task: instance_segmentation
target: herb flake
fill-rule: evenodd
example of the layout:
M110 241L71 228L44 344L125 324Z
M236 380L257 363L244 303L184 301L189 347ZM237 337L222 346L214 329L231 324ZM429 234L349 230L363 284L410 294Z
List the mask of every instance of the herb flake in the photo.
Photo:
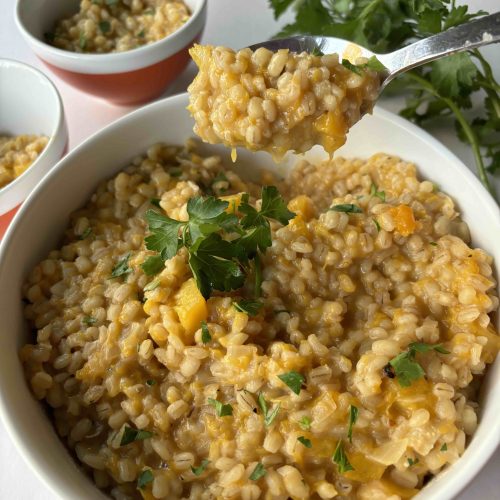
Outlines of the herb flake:
M217 416L222 417L228 416L232 416L233 414L233 409L231 405L229 404L224 404L221 402L217 400L212 398L208 398L208 403L214 407L216 411Z
M253 471L249 477L250 480L255 481L256 481L265 476L267 472L262 464L262 463L259 462L256 466Z
M338 468L340 474L350 471L355 470L350 463L346 454L344 448L342 440L339 440L338 444L332 457L332 461L337 464Z
M259 301L247 300L244 299L240 301L233 303L234 307L237 311L242 312L250 316L256 316L262 307L263 303Z
M312 444L310 440L311 439L306 438L303 436L299 436L297 439L301 444L307 448L312 448Z
M137 484L137 488L141 489L145 488L147 484L153 482L154 478L153 474L151 470L152 469L147 469L145 470L144 470L139 474Z
M278 378L284 382L295 394L299 395L300 393L301 387L305 380L304 376L299 373L295 371L291 371L286 373L278 375Z
M353 405L350 405L349 414L349 418L348 431L347 435L350 443L352 443L352 435L353 427L357 420L358 419L359 411L357 407Z
M113 267L111 274L111 278L115 278L128 275L133 270L129 267L128 262L131 255L129 252L126 256L119 260L117 264Z
M135 429L128 426L125 426L120 443L120 446L124 446L129 444L135 441L145 440L150 438L154 435L152 432L144 430Z
M211 342L212 338L206 322L207 321L202 321L201 324L201 330L202 332L201 339L204 344Z
M333 211L345 213L354 213L356 214L363 213L362 209L358 206L354 204L339 204L333 206L328 209L331 211Z
M205 459L203 459L200 465L196 467L191 466L191 470L195 476L200 476L206 469L210 462L209 460Z
M258 398L258 404L261 410L264 417L264 422L266 427L270 427L273 422L277 416L280 410L280 403L274 406L273 410L270 411L264 396L263 393L259 393Z

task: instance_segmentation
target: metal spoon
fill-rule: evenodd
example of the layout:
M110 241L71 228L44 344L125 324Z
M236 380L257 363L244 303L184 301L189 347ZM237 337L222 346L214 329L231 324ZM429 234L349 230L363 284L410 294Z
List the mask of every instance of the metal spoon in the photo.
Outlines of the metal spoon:
M370 57L375 56L388 70L382 73L381 92L388 83L400 74L413 68L448 55L494 43L500 42L500 11L466 23L421 40L393 52L385 54L377 54L361 46L349 41L333 37L317 36L302 36L271 40L250 46L250 49L255 50L261 46L273 51L285 48L297 53L304 52L312 53L316 52L327 54L338 53L340 57L355 62L357 57Z

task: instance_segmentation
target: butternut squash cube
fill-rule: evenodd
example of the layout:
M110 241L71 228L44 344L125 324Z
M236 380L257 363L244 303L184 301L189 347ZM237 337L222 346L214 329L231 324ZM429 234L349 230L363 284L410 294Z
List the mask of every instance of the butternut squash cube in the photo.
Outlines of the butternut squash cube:
M187 336L192 340L192 336L200 326L201 321L206 320L208 314L208 310L206 301L198 289L194 278L189 278L181 287L175 296L175 304L174 308L179 318L180 323L184 329Z

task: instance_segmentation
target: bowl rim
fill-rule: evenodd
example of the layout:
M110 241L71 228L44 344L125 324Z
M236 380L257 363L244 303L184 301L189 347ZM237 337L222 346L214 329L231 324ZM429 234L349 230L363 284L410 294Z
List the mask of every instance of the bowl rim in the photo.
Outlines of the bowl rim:
M187 92L159 100L121 117L94 133L77 146L54 166L30 194L12 221L0 245L0 273L7 249L13 244L18 225L32 204L59 173L73 163L73 158L78 157L81 151L91 145L94 140L102 135L112 134L117 129L129 122L147 118L150 111L156 107L187 105ZM500 440L500 419L496 425L488 428L486 435L492 439L483 439L477 443L473 455L462 456L453 464L437 475L448 476L461 461L468 464L460 472L459 480L447 481L437 486L437 490L432 493L432 499L449 500L466 487L496 450ZM383 119L394 122L407 132L417 136L430 146L451 160L459 172L464 175L470 189L481 195L490 216L500 224L500 210L491 196L484 197L485 194L489 194L479 180L454 153L423 129L395 114L377 106L373 113ZM31 458L30 446L17 430L15 418L0 396L0 418L3 422L9 436L20 454L33 472L47 488L59 497L64 498L58 482L53 480L53 471L45 469L43 464ZM498 369L499 357L495 363L489 366L488 370ZM500 388L500 380L491 382L498 392ZM425 498L425 490L421 490L416 498ZM470 443L465 451L470 450Z
M35 36L26 28L21 15L21 10L29 0L16 0L14 15L15 24L22 35L38 56L46 62L64 70L84 74L109 74L124 73L139 70L157 63L170 57L177 53L194 40L197 34L202 31L205 21L208 0L195 0L196 6L188 20L185 24L162 39L131 50L99 54L95 53L81 53L69 51L55 47L46 43Z
M57 123L49 137L47 144L40 155L36 159L22 174L4 186L0 188L0 198L10 190L14 189L26 179L28 172L32 173L36 166L42 163L52 151L54 145L61 134L65 121L65 117L64 108L61 96L54 83L40 70L26 63L8 58L0 58L0 67L5 63L17 69L27 70L38 77L40 77L47 83L50 90L56 98L57 116Z

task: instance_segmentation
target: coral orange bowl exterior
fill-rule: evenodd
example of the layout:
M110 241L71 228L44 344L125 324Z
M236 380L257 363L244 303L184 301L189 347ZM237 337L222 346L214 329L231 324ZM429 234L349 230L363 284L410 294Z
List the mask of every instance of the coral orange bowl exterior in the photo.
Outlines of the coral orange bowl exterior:
M180 74L188 65L190 58L188 51L193 44L199 40L201 32L192 42L175 54L155 64L132 71L106 74L88 74L71 71L58 67L40 58L49 68L55 74L66 82L82 91L104 99L114 104L121 105L134 105L146 103L160 96L165 90Z

